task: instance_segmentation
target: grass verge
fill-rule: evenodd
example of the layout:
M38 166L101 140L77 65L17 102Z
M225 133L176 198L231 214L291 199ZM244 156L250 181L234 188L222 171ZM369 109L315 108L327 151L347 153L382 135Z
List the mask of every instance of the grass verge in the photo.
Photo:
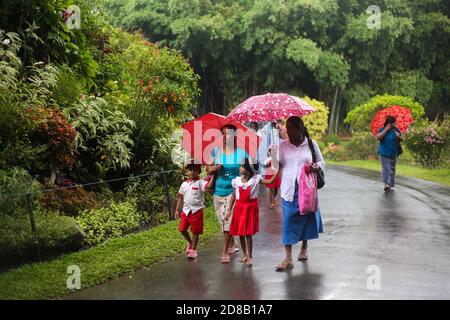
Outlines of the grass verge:
M450 186L450 169L427 169L411 165L401 164L397 164L397 175L403 176L414 177L448 186ZM325 163L330 164L348 166L358 168L366 169L376 171L381 171L381 165L379 161L375 160L361 160L339 161L329 161L329 160Z
M73 292L67 288L66 283L68 277L67 268L72 265L79 266L81 274L81 288L88 288L119 276L125 273L137 270L143 267L183 252L186 243L178 230L178 221L171 221L165 224L143 232L132 234L119 238L109 240L95 247L74 253L63 255L51 261L26 265L0 274L0 299L44 299L63 296ZM207 240L220 232L220 228L215 219L212 209L208 208L205 212L204 234L200 237L201 241Z

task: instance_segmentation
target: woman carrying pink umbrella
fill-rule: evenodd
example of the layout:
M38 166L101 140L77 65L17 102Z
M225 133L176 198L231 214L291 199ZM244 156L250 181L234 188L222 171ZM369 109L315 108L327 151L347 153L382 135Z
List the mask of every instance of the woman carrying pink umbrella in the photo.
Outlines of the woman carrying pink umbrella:
M283 216L281 241L285 248L285 259L275 267L277 271L287 270L293 267L292 254L292 246L301 241L302 247L297 259L305 262L308 258L307 250L308 240L317 239L323 230L320 210L302 215L300 213L298 199L299 186L298 179L300 170L306 165L310 166L310 172L318 172L319 168L324 172L325 166L318 144L310 138L304 123L300 117L316 110L297 97L282 94L268 94L249 98L232 111L228 117L240 121L270 121L288 118L286 125L287 139L280 143L278 154L281 178L282 216Z

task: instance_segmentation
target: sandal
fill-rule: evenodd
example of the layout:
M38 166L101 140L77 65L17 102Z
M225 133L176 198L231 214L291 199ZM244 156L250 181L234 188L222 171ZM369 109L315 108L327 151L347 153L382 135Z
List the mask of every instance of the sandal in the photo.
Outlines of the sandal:
M294 266L292 262L286 263L288 262L284 261L283 262L276 266L276 271L283 271L293 268Z
M233 254L239 251L239 248L235 246L234 247L230 247L228 250L228 254Z
M271 204L270 207L270 209L274 209L275 208L275 204Z
M192 259L196 259L198 256L198 254L196 250L190 249L187 255L187 258Z
M224 264L225 263L229 263L230 261L230 257L228 256L221 256L220 261L220 262Z
M297 260L300 261L304 261L308 260L308 254L307 250L301 249L301 251L299 255L298 256Z

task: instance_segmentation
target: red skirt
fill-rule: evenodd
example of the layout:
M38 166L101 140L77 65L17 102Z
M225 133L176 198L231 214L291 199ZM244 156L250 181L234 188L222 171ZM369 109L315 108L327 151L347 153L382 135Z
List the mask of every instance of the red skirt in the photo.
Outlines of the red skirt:
M266 185L264 185L268 188L274 189L275 188L280 188L281 184L281 178L279 175L272 184ZM270 179L274 176L272 175L266 175L265 174L264 179Z
M234 211L230 228L230 235L235 236L248 236L256 234L259 230L259 208L257 199L252 199L249 201L244 202L236 199Z

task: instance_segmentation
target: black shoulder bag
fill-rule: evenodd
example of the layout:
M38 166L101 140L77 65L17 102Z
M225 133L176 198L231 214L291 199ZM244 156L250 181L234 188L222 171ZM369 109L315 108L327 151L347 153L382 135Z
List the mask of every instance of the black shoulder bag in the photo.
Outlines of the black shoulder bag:
M324 173L322 169L319 167L317 174L317 179L318 189L320 189L324 187L325 183ZM311 139L309 137L308 139L308 144L312 154L313 162L313 163L317 163L317 158L315 150Z

